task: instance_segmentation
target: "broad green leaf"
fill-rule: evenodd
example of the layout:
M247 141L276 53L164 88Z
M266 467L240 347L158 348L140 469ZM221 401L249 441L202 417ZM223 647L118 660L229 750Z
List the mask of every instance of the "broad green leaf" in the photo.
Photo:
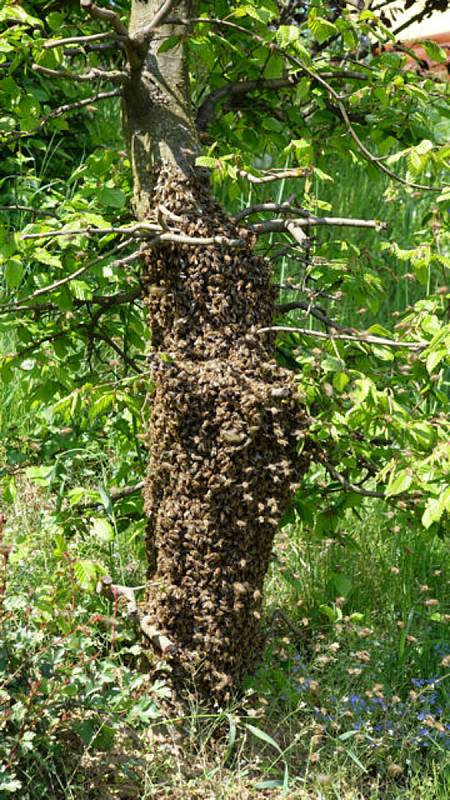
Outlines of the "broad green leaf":
M411 470L406 469L394 474L391 480L390 480L386 489L386 497L394 496L406 492L411 486L413 478Z
M18 257L14 257L8 260L4 268L4 275L7 286L10 289L17 288L21 283L24 273L24 269L22 261Z
M123 208L127 201L127 196L122 190L115 188L105 188L100 189L97 193L97 197L100 204L114 208Z
M93 591L99 576L99 567L97 563L87 559L80 559L74 563L74 572L78 582L82 588L88 591Z
M181 41L181 35L174 35L166 38L163 42L158 49L158 52L161 53L168 52L169 50L173 49L179 45Z
M90 527L90 533L98 539L103 542L110 542L114 540L114 530L111 525L109 521L103 518L96 517L92 519Z
M445 49L441 47L435 42L430 40L420 42L429 58L436 63L445 64L447 63L447 55Z

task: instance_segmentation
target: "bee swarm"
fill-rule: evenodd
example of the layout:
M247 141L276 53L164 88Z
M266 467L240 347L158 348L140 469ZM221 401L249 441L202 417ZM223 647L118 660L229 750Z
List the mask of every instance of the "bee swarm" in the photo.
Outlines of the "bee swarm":
M295 482L306 469L306 459L296 454L297 435L307 426L288 373L271 358L272 334L258 335L257 330L272 323L274 296L269 265L253 253L250 242L242 247L164 244L147 252L145 269L146 297L152 334L155 389L149 435L150 460L144 495L149 520L147 546L150 576L146 613L178 649L170 658L175 686L193 685L203 699L226 703L254 662L261 641L258 632L264 578L268 567L275 529ZM176 225L187 236L205 237L221 235L226 239L246 238L212 198L208 186L187 178L167 162L161 169L154 195L155 219L160 206L183 220Z

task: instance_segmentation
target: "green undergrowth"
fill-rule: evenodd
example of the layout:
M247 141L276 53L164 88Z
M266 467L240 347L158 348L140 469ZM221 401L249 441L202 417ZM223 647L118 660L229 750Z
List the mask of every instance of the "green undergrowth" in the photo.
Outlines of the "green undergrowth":
M143 581L140 536L121 533L120 523L109 533L86 521L65 538L52 527L53 501L30 481L21 481L14 505L9 505L2 546L13 545L9 557L2 557L0 617L0 798L86 800L108 798L279 798L359 800L443 800L449 796L450 699L449 694L448 580L445 542L428 532L399 526L396 512L370 501L359 518L349 513L331 539L322 537L297 522L279 532L267 586L265 615L266 647L257 673L246 680L244 697L228 708L205 712L193 703L181 716L171 708L166 665L159 663L155 679L147 678L144 652L132 626L118 607L96 593L91 563L131 586L140 587Z

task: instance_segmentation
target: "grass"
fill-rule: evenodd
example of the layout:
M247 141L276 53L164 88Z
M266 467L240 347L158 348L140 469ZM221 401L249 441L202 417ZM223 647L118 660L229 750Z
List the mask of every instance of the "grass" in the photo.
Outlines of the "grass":
M279 534L266 590L266 649L257 674L247 679L244 697L231 707L212 714L195 707L185 716L167 720L163 712L167 693L162 664L158 683L150 684L140 669L141 649L128 622L115 615L106 601L81 586L74 565L79 556L101 558L107 567L117 562L116 546L123 549L123 541L99 547L80 529L63 549L51 525L51 503L41 489L22 480L15 505L9 509L5 538L15 546L6 573L6 589L0 608L0 726L4 727L0 755L9 768L0 772L0 798L64 798L82 800L108 798L298 798L302 800L443 800L449 796L450 707L448 685L450 642L446 633L448 589L445 543L399 525L396 513L388 513L375 503L367 507L364 522L349 515L332 539L315 536L300 524L288 526ZM131 582L140 579L143 561L137 540L129 544L126 567Z

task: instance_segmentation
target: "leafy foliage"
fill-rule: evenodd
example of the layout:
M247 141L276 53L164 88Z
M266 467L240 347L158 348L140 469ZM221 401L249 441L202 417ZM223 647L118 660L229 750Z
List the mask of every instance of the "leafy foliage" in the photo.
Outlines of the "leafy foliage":
M257 237L256 250L272 261L279 295L277 350L280 362L294 372L300 401L308 408L315 459L284 520L295 548L297 530L320 547L353 553L370 545L347 533L350 525L363 528L379 497L407 539L410 530L416 560L439 549L450 515L448 262L448 189L449 133L448 86L412 63L371 9L358 13L316 0L291 13L272 0L227 3L219 0L202 5L188 42L193 92L204 151L197 163L210 169L214 191L232 215L264 202L294 206L288 218L322 217L374 220L372 229L323 224L308 227L309 240L297 243L288 231L269 231ZM12 515L22 501L24 479L39 492L41 523L52 552L16 529L14 543L18 575L33 558L34 547L45 553L51 578L35 578L36 587L12 586L1 610L2 756L17 772L0 775L0 797L22 792L26 781L45 779L63 764L66 731L79 743L107 748L117 729L98 712L111 707L129 723L147 724L153 699L140 706L141 677L135 675L130 631L118 632L121 655L109 653L111 638L96 627L91 615L106 612L92 590L103 572L123 579L131 549L142 563L143 514L139 494L120 494L143 479L146 456L140 439L150 410L151 381L146 354L150 338L141 297L138 239L126 231L132 226L130 165L120 130L120 81L101 72L121 71L124 58L112 38L48 48L54 39L106 32L72 5L4 2L0 3L0 139L5 153L0 168L2 219L0 230L1 505ZM283 579L292 594L287 599L316 615L316 630L354 629L360 612L355 576L330 562L321 597L301 595L293 555ZM289 651L278 673L265 667L256 684L258 691L299 698ZM286 782L290 763L275 734L264 740L279 764L264 779ZM443 646L444 611L425 610L430 643ZM256 210L241 224L261 224L286 211ZM258 738L249 721L230 728L229 753L235 748L237 731ZM411 623L408 609L403 618L405 637L395 643L403 665ZM423 44L429 58L441 63L446 55L432 42ZM408 680L428 680L437 663L413 674L413 659ZM353 606L342 624L337 598L341 596ZM262 180L278 170L287 176L274 183ZM111 677L118 668L123 684L118 693ZM431 561L423 585L440 565ZM125 18L129 3L113 4ZM322 701L344 708L344 699ZM48 770L45 761L50 750L55 760ZM180 42L168 39L162 47L176 47ZM350 736L337 746L354 744ZM90 80L75 79L91 71Z

